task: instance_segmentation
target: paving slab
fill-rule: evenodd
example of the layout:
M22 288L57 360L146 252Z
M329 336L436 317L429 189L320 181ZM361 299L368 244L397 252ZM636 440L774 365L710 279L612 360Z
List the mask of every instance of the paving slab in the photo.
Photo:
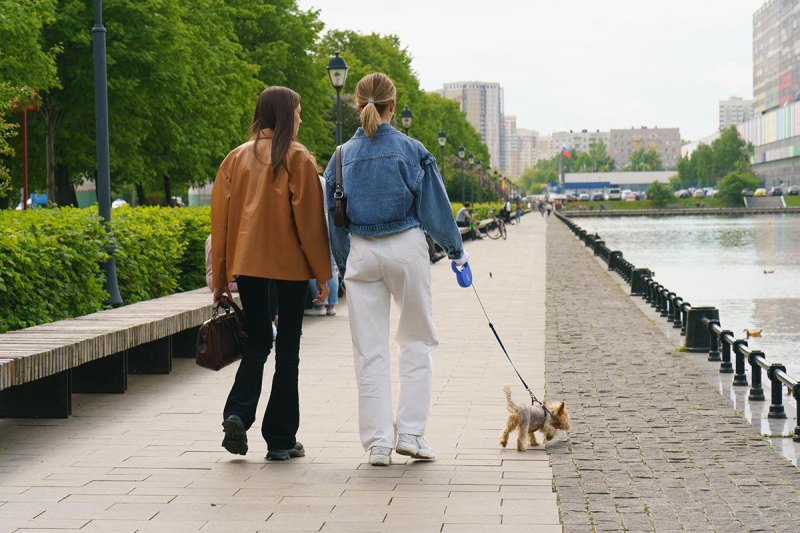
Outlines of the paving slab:
M249 434L251 451L244 457L232 456L222 449L221 414L237 365L216 372L200 369L189 359L175 359L172 375L131 375L126 395L73 395L73 416L66 420L0 420L0 533L43 529L97 532L280 531L366 532L517 531L562 531L548 455L544 448L521 452L500 449L497 439L507 416L502 386L509 385L519 403L527 397L495 340L472 290L458 288L448 262L432 266L434 305L440 348L435 352L432 412L427 435L439 458L432 462L415 462L396 455L390 468L371 467L358 439L357 397L346 305L339 306L337 317L305 318L300 358L301 423L298 438L306 447L306 457L279 463L266 462L258 421ZM509 227L508 240L468 242L476 285L487 310L519 368L537 394L544 394L546 225L559 222L526 215L519 226ZM262 417L271 388L265 387L257 418ZM270 356L264 380L272 380L273 363ZM397 349L393 347L393 371L397 376Z
M800 471L743 418L705 377L701 371L636 304L606 270L562 224L550 224L547 236L547 391L549 396L564 399L571 413L571 432L557 436L548 446L565 532L610 531L800 531Z

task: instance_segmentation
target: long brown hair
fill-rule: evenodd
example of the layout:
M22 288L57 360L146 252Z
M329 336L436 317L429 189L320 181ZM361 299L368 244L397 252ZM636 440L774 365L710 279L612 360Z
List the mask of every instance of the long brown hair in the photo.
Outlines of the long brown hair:
M280 86L272 86L263 90L259 96L254 113L253 122L251 126L251 132L255 139L254 148L257 155L257 145L262 136L260 132L264 129L272 129L274 133L271 149L271 164L274 170L282 163L293 139L295 128L295 110L300 103L300 94L288 88Z
M372 139L381 123L381 117L391 102L396 100L397 95L394 83L383 73L376 72L365 76L358 83L356 89L357 106L361 109L360 118L364 132L368 138Z

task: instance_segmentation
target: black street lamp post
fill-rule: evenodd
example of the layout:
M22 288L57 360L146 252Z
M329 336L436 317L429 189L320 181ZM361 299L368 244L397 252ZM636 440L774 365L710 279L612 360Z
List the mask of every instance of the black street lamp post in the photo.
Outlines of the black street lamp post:
M497 190L499 178L499 174L496 168L494 171L494 181L492 191L493 189L493 202L497 202Z
M481 190L482 186L482 161L477 159L476 164L477 179L478 197L478 204L482 204L482 194Z
M442 178L444 181L445 167L445 146L447 141L447 137L446 133L443 128L438 134L437 139L439 144L441 148L442 159L441 164L441 172Z
M106 30L102 22L102 0L95 0L95 25L92 29L93 44L95 106L96 117L97 191L99 213L101 220L109 239L106 249L108 256L102 267L105 275L104 289L109 295L106 304L115 307L121 306L123 302L119 292L115 264L114 254L118 249L110 228L111 213L110 186L110 164L109 141L107 83L106 44Z
M465 187L464 164L464 160L466 152L465 148L462 143L458 149L458 156L460 160L461 166L461 201L463 205L465 198Z
M340 93L345 84L347 75L349 69L344 60L339 55L337 51L330 61L327 67L332 86L336 89L336 113L337 115L335 129L335 143L337 147L342 144L342 129L341 114Z
M473 204L473 210L474 208L474 176L471 174L470 182L471 188L470 202ZM472 170L475 162L475 157L471 152L468 156L468 163L471 170Z
M401 121L402 126L405 130L406 135L408 136L410 127L411 128L413 120L413 115L411 111L407 105L406 105L400 115Z

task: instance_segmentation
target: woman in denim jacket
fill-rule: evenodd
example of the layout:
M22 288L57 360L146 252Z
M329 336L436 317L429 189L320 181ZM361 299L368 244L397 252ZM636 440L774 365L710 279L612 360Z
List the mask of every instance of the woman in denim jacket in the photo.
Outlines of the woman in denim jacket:
M390 125L396 104L396 88L388 76L375 72L360 80L355 90L362 126L342 148L342 186L348 202L347 213L351 223L348 231L333 224L333 215L336 160L333 156L324 174L329 210L332 251L345 282L359 396L360 437L365 450L370 450L370 465L389 465L392 448L399 454L421 459L434 459L435 454L424 438L430 407L432 379L431 353L438 345L433 319L428 248L423 230L430 234L457 264L463 265L468 259L434 158L421 143L402 134ZM400 386L396 421L392 411L389 336L389 315L392 295L400 311L396 340L400 348Z

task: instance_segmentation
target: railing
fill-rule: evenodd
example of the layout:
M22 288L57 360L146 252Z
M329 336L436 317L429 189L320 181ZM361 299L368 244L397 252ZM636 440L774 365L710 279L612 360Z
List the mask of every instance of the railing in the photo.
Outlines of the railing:
M731 331L723 329L720 323L718 310L712 306L694 307L688 302L656 281L654 272L646 268L638 268L623 258L622 252L610 250L598 234L591 234L563 215L556 213L557 217L588 247L608 265L608 270L616 272L631 286L631 296L640 296L685 337L685 348L686 352L703 353L708 352L708 361L720 363L719 373L733 375L733 387L750 387L748 399L752 401L765 401L762 385L762 371L766 371L767 376L771 383L771 402L768 414L769 419L786 419L786 415L783 403L783 389L785 385L799 407L792 441L800 442L800 388L797 380L788 375L784 365L770 362L762 351L749 349L747 339L736 339ZM749 364L751 374L749 384L745 364Z

